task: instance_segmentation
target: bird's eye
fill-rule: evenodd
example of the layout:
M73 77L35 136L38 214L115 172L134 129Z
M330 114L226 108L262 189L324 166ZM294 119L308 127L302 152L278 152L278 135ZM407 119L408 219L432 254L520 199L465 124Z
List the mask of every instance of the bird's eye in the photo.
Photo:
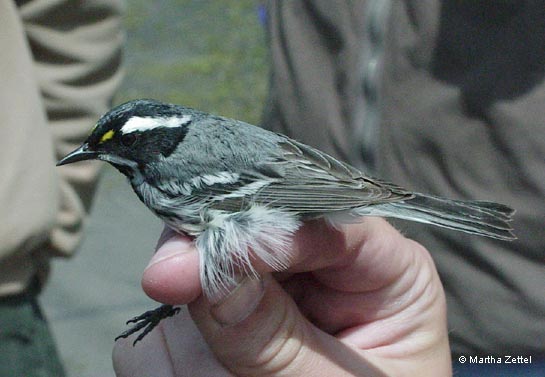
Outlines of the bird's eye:
M121 141L123 145L128 147L133 146L137 139L138 138L136 134L132 133L130 133L125 135L124 135Z

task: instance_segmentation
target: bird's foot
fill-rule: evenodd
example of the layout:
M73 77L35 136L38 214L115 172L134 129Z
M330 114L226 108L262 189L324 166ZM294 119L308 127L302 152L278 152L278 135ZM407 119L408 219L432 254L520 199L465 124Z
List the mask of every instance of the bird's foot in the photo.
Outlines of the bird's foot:
M133 347L139 341L141 340L163 320L176 314L180 311L179 307L175 308L171 305L161 305L160 307L146 312L127 321L126 324L134 323L134 326L124 332L115 338L116 341L121 338L126 338L134 333L144 329L133 342Z

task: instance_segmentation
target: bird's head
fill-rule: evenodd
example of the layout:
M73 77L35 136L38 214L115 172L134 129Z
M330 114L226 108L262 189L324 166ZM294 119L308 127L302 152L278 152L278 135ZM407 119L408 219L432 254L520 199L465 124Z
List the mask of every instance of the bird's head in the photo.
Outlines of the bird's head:
M201 115L198 111L180 106L160 102L153 100L134 100L118 106L102 116L81 146L67 155L56 164L58 166L84 160L96 159L106 161L110 163L126 175L130 175L134 170L163 157L168 157L184 139L188 129L188 125Z

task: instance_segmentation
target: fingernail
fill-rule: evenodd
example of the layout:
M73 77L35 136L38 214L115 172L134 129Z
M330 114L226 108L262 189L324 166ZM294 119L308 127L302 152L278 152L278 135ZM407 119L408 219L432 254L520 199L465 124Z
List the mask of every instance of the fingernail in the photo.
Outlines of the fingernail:
M254 312L261 300L264 294L264 285L263 280L249 277L245 277L235 289L219 302L211 307L211 316L220 324L224 326L231 326L241 322Z
M165 240L162 244L157 250L151 259L146 269L156 264L165 260L194 250L193 242L189 239L178 235L177 234L173 234L170 239Z

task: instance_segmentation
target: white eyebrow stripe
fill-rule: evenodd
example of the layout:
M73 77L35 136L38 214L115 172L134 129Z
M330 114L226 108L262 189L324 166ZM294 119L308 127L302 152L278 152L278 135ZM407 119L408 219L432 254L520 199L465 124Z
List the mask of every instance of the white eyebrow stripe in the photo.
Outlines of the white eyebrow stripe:
M181 117L163 117L159 118L147 117L142 117L134 116L129 119L123 126L120 130L122 134L126 134L139 131L146 131L161 127L173 128L174 127L180 127L189 123L192 119L190 115L185 115Z

